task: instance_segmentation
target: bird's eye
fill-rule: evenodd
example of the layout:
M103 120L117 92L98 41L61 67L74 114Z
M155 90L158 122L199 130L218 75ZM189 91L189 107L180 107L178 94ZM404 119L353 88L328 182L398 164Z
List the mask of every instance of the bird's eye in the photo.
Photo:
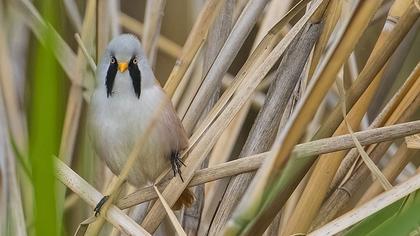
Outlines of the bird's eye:
M114 64L116 63L116 61L115 57L111 57L111 63Z
M134 63L132 64L137 64L138 62L138 60L136 56L135 59L134 57L132 62Z

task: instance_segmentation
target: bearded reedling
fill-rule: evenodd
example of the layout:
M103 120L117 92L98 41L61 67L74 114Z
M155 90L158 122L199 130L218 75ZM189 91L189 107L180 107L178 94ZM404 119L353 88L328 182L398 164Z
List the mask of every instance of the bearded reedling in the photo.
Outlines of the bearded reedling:
M151 68L148 63L139 40L135 36L128 34L123 34L114 38L108 45L106 50L99 63L96 74L97 84L92 96L89 111L88 124L90 128L90 136L96 152L105 162L114 174L118 175L122 169L136 142L145 132L151 120L155 110L163 103L163 108L158 117L155 126L148 135L139 155L130 170L127 179L130 184L140 188L154 183L158 176L171 165L175 177L177 173L183 182L180 168L183 163L179 157L181 151L188 146L188 139L182 124L166 94L156 80ZM194 200L193 195L187 188L175 204L173 209L179 209L183 205L190 206ZM108 197L104 197L94 209L97 214Z

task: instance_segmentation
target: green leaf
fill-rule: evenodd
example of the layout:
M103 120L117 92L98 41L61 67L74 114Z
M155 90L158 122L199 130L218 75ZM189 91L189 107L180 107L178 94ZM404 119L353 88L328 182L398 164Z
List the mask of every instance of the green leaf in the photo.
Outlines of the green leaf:
M420 189L407 197L398 201L359 223L357 224L345 234L346 236L367 235L373 236L378 235L384 236L405 235L420 235Z

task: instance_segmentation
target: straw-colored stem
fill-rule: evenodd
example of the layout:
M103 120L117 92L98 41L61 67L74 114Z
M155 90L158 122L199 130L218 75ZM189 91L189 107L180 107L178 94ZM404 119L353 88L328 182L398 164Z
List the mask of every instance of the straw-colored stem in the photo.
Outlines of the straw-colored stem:
M406 144L404 141L399 148L397 152L383 170L383 173L390 182L393 182L408 163L409 163L410 159L416 152L415 150L408 149ZM378 181L375 181L363 195L362 197L358 202L356 206L358 206L368 201L377 195L383 192L383 188Z
M343 182L331 195L323 204L319 211L318 215L314 221L312 228L316 228L333 219L337 213L343 209L348 203L351 197L360 189L360 185L365 182L370 172L368 168L360 161L354 164L356 166L349 177L343 180ZM416 80L418 86L414 85L394 110L385 123L385 125L389 125L408 120L419 107L420 105L420 96L418 96L420 89L420 80ZM392 142L385 142L383 143L370 145L366 152L368 153L373 162L377 163L389 147Z
M196 114L201 114L216 86L218 85L231 64L252 28L256 22L258 16L259 16L267 2L267 0L250 0L243 11L243 12L237 21L230 34L220 51L211 67L205 77L186 114L183 118L184 127L188 133L190 133L200 117Z
M323 236L334 235L356 223L362 220L395 202L420 188L420 174L417 174L405 182L401 184L396 186L392 189L376 197L368 202L357 208L350 211L344 215L330 222L326 225L319 229L307 235L310 236Z
M60 160L56 158L56 175L59 180L74 192L78 195L88 204L93 207L98 203L103 196L95 189L91 186ZM105 215L108 221L121 231L127 234L132 235L151 235L147 232L115 206L111 205Z
M168 95L168 96L172 97L175 91L188 69L193 59L201 46L204 42L207 36L208 30L210 26L218 12L223 1L214 0L210 0L206 2L206 3L196 21L186 41L181 54L178 59L164 87L164 89Z
M277 140L273 147L274 152L271 158L269 158L259 170L257 174L237 208L227 227L225 232L229 234L234 234L241 231L246 227L246 232L242 233L250 235L259 234L274 217L289 195L284 195L276 190L269 190L268 187L272 185L289 159L289 155L293 148L302 136L307 126L314 115L319 105L335 79L337 73L344 62L353 50L358 40L362 35L374 13L381 3L381 1L360 1L352 15L344 26L340 31L337 38L326 57L326 63L316 72L308 89L300 103L283 131ZM263 209L255 208L256 205L263 206ZM265 199L263 199L265 194L269 194ZM312 5L317 6L314 2Z
M196 171L193 177L188 185L189 187L205 183L226 177L246 172L257 170L270 154L270 152L265 152L256 155L245 157L232 161L220 164L204 169ZM362 145L365 145L392 140L420 132L420 121L415 121L394 125L387 127L378 128L354 133ZM349 149L355 147L355 145L350 135L346 134L341 136L327 138L296 145L293 154L296 158L306 158L309 156ZM119 200L117 204L120 208L124 209L152 199L157 196L151 187L147 187L139 190Z
M250 57L250 61L244 65L245 69L241 76L236 79L234 84L224 93L210 113L197 129L190 139L190 147L184 152L189 152L189 155L185 162L188 168L181 168L183 172L185 182L183 184L180 180L173 178L163 193L169 204L174 204L191 179L193 175L209 152L217 139L250 97L257 86L284 52L298 32L302 29L312 14L319 5L318 1L307 15L301 18L284 38L283 41L277 44L279 28L291 18L289 14L275 26L259 45ZM164 217L162 205L156 202L143 222L146 229L154 231ZM252 64L259 61L262 63Z
M166 37L160 34L158 37L157 41L157 45L160 49L163 52L174 58L176 58L181 54L182 48L182 47ZM125 28L141 37L142 38L144 34L144 25L140 22L133 18L123 13L120 13L119 18L121 26L125 27Z
M314 44L318 38L322 25L320 24L309 25L306 27L289 47L278 68L277 67L276 77L269 89L265 102L256 119L245 144L241 152L240 156L246 156L266 151L270 149L276 137L280 122L290 98L294 99L292 95L294 89L298 83L304 67ZM210 230L210 235L216 235L220 233L232 211L246 189L252 178L255 173L246 173L232 178L221 201L218 212L217 212Z
M144 34L142 38L142 41L146 56L149 62L153 69L156 59L157 53L157 44L160 31L161 24L164 13L165 3L166 5L166 0L147 0L146 5L144 23L145 21L144 30Z

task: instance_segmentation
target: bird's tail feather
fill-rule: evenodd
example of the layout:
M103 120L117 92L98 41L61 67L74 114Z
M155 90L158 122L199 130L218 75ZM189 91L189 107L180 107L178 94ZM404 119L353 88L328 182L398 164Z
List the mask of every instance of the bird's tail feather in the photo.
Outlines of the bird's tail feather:
M186 188L178 199L175 203L172 208L175 210L179 210L184 206L187 208L192 206L192 205L195 200L195 196L192 191L191 191L187 188Z

